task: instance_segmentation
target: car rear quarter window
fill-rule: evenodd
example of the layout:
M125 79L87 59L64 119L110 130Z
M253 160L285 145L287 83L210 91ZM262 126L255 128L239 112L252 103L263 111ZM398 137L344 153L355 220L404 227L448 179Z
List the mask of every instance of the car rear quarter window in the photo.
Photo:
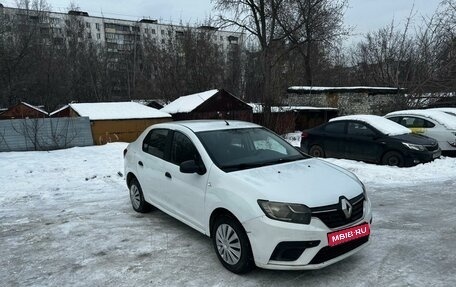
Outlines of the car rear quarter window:
M324 131L328 133L337 134L343 134L345 131L345 122L331 122L333 123L329 123L324 127Z
M143 151L154 156L158 157L163 159L165 154L166 143L169 131L166 129L154 129L149 132L145 138L143 142Z
M408 128L431 128L435 126L436 125L427 120L421 118L415 117L411 117L405 116L403 117L402 118L400 124Z

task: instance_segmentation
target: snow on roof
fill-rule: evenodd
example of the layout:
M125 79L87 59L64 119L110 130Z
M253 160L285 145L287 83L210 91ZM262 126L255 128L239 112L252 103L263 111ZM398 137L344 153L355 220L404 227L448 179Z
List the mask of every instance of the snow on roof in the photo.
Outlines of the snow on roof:
M450 115L442 111L432 110L400 110L402 111L398 111L392 112L384 116L403 115L413 115L425 117L435 121L439 123L449 129L456 130L456 120L455 116Z
M411 133L411 130L403 126L385 118L380 116L372 115L350 115L348 116L343 116L330 119L330 122L334 121L343 120L355 120L364 122L370 125L378 130L383 133L391 136L404 134Z
M323 107L303 106L272 106L271 108L271 112L275 113L292 111L307 110L332 110L337 111L338 109L337 108L327 107ZM262 113L263 111L263 105L259 103L249 103L247 104L253 108L253 113Z
M309 86L292 86L287 89L287 92L291 93L295 93L302 94L306 93L313 94L311 93L334 92L338 93L351 92L353 93L358 92L365 92L379 94L387 94L396 93L399 91L406 91L402 88L388 87L378 87L360 86L338 87L331 87Z
M159 111L162 111L170 114L183 113L187 113L192 111L210 98L214 95L220 91L217 89L207 91L203 92L189 95L180 97L174 101L164 107Z
M54 116L52 115L56 114L69 107L69 105L66 105L50 113L49 116Z
M102 103L77 103L69 104L70 107L81 116L89 117L90 120L106 120L129 119L158 118L171 117L169 114L137 103L131 102L106 102Z
M23 104L31 108L47 115L48 115L48 112L45 111L33 105L29 104L25 102L20 102Z
M444 108L432 108L427 110L433 110L442 111L448 114L456 116L456 108L446 107L442 107Z

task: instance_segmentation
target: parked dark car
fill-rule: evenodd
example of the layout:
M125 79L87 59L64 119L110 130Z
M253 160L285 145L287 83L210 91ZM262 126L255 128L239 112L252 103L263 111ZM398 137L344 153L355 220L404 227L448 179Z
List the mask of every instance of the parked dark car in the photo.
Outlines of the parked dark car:
M302 132L301 149L311 155L317 157L326 157L352 159L394 166L412 166L421 163L433 161L436 158L440 157L441 151L436 140L430 138L422 135L412 134L410 130L398 124L379 116L365 115L356 115L352 116L345 116L332 119L327 123L306 131Z

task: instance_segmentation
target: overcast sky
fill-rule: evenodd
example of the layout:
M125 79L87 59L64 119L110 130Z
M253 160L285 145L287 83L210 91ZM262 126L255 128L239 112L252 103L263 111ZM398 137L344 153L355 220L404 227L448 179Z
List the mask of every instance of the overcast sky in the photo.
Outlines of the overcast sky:
M106 17L136 20L146 17L159 20L163 22L172 22L178 24L181 19L184 24L190 23L201 22L216 13L212 9L212 5L210 0L133 0L125 1L103 0L46 0L52 7L52 11L66 12L71 2L75 3L82 11L87 11L90 15L99 16L102 14ZM372 30L382 27L391 22L394 17L396 24L402 24L409 14L413 6L416 14L416 22L423 16L430 16L437 8L439 0L349 0L349 7L346 12L345 21L347 25L354 27L352 33L356 35L360 35ZM0 0L6 6L15 7L15 0Z

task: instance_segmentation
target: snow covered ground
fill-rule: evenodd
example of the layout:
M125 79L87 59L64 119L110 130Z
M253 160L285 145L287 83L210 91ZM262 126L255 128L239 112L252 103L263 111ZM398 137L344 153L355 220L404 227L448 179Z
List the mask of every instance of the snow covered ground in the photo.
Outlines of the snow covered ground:
M123 172L122 151L127 144L115 143L106 145L45 152L22 152L0 153L0 281L3 286L256 286L456 286L456 215L454 208L456 201L456 158L445 158L410 168L387 167L346 160L326 159L331 162L351 170L366 184L373 204L374 220L372 231L372 244L356 255L322 270L302 272L257 270L244 276L237 276L225 270L218 261L208 238L159 211L143 214L135 213L130 206L127 188L118 172Z

